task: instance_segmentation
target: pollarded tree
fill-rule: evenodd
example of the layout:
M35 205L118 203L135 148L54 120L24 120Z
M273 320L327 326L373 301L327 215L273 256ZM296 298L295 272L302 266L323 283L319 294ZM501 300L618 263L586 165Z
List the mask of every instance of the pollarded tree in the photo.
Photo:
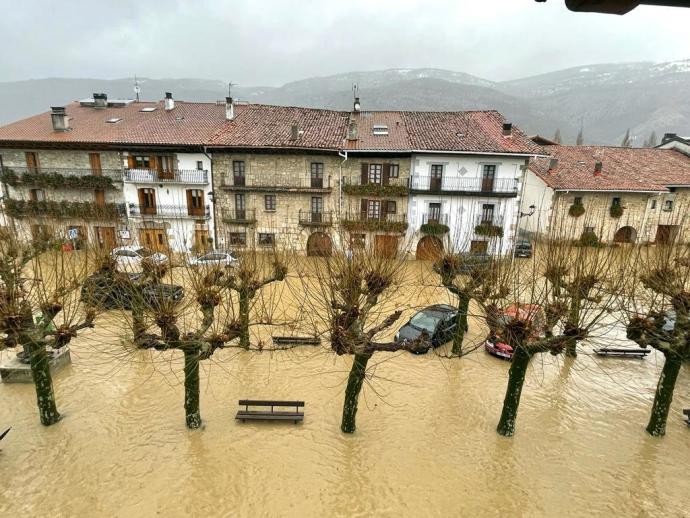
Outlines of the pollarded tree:
M359 395L366 377L367 364L375 352L420 351L430 348L429 336L424 332L416 341L396 340L381 341L376 338L381 334L390 331L403 312L399 309L388 308L403 283L405 263L399 259L386 257L373 251L357 250L334 254L315 263L315 279L311 289L313 295L315 312L323 313L330 337L330 347L338 355L353 355L353 361L346 387L342 414L341 431L352 434L355 430Z
M676 382L682 362L690 359L690 255L687 246L674 243L639 250L636 263L636 275L631 276L627 300L632 310L627 326L627 336L643 348L652 347L664 355L665 360L658 382L650 418L646 430L651 436L661 436L665 434L667 418L672 400Z
M95 308L84 308L79 299L79 289L96 263L90 251L66 252L62 250L62 242L48 235L44 235L27 242L10 229L4 229L0 235L0 330L5 336L0 343L0 348L10 348L19 349L17 356L20 360L29 363L36 392L40 420L43 425L52 425L61 419L55 399L50 364L51 351L66 347L81 330L93 327L96 314Z
M504 402L497 430L500 435L509 436L514 435L518 408L526 373L531 360L536 355L547 352L556 356L569 348L574 348L576 342L591 336L601 320L612 308L621 287L624 277L612 268L600 272L596 269L601 263L597 261L588 261L580 268L561 272L558 277L552 272L551 279L547 281L544 270L550 265L546 259L548 247L543 243L535 248L533 260L527 263L503 262L502 267L510 269L510 273L503 276L505 285L495 295L482 301L485 313L484 317L491 333L496 335L511 347L513 352ZM581 301L578 312L569 312L565 305L558 311L549 307L551 300L549 293L556 285L565 290L575 287L580 290L586 285L586 297L577 299ZM601 249L592 249L592 253L598 253ZM562 246L575 246L571 242Z

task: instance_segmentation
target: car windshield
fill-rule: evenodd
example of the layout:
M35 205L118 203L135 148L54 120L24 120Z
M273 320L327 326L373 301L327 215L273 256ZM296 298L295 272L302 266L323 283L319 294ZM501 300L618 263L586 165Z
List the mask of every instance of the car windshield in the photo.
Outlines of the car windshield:
M414 315L410 321L410 324L417 329L424 330L430 333L435 332L437 325L441 321L443 317L439 313L425 312L420 312Z

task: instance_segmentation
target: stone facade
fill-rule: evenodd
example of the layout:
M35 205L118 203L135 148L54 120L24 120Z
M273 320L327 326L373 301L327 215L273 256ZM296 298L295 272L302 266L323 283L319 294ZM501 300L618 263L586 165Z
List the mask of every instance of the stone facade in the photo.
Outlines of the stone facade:
M308 243L327 237L333 245L348 245L352 234L357 234L357 244L374 245L377 235L403 235L398 231L383 229L371 222L361 223L362 200L372 200L377 207L386 202L386 208L395 208L395 212L387 212L389 220L404 223L407 210L407 184L409 176L409 158L380 156L352 157L345 159L336 153L230 153L216 152L213 156L213 167L217 236L220 247L232 247L244 241L251 246L269 246L274 242L277 246L303 253L313 250ZM362 164L394 165L397 177L389 179L388 184L403 187L394 189L394 195L375 186L362 186ZM351 221L349 226L342 221Z

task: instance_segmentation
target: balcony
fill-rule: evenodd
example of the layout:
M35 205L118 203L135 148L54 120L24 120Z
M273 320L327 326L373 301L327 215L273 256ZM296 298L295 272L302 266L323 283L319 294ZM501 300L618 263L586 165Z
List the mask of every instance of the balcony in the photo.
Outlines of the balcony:
M422 215L422 224L419 229L421 233L428 235L442 235L448 233L450 230L448 223L449 218L448 214L440 214L436 211L431 213L426 213Z
M440 214L433 212L435 213L426 213L422 215L422 224L437 224L448 225L449 214Z
M386 183L375 183L367 180L363 184L361 176L353 177L342 177L342 188L344 193L355 196L382 197L403 197L409 195L408 178L388 178Z
M321 212L317 212L305 211L299 210L299 224L303 226L331 226L333 223L333 211Z
M113 187L113 182L122 182L122 169L102 169L98 170L74 168L43 168L3 166L0 180L6 184L15 187L22 185L33 187L79 189L105 189Z
M514 178L500 178L490 179L478 178L436 177L426 176L414 176L410 178L410 192L420 194L435 193L453 195L486 196L509 197L517 196L518 186L518 180Z
M197 184L201 185L209 183L208 171L204 170L177 170L169 172L165 172L149 169L125 169L124 174L124 181L131 183L170 183Z
M343 215L341 223L344 229L350 232L357 231L376 231L398 233L403 233L408 229L408 224L405 215L387 214L383 214L373 217L365 213L349 213Z
M224 223L238 225L252 225L256 224L256 218L255 209L230 209L222 211L222 220Z
M125 204L115 204L109 203L101 205L91 202L73 202L63 201L59 202L47 200L41 201L29 201L9 199L4 199L4 207L8 215L14 218L20 219L24 218L47 217L59 219L106 220L116 220L126 216Z
M224 180L221 186L224 189L234 191L259 191L282 192L331 192L331 177L312 178L308 176L300 175L290 175L270 174L268 175L234 176Z
M210 219L211 215L211 210L209 204L202 208L189 207L186 205L161 205L149 206L129 203L129 217L142 217L179 218Z

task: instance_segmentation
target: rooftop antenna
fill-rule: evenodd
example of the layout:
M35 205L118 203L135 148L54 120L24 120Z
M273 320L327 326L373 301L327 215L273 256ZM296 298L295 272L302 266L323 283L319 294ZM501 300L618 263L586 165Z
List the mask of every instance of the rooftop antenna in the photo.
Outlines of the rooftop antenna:
M139 102L140 100L140 88L137 77L135 74L134 79L134 90L136 98L136 102Z
M231 92L231 88L234 86L238 86L238 84L237 83L229 82L228 85L228 97L232 97Z

